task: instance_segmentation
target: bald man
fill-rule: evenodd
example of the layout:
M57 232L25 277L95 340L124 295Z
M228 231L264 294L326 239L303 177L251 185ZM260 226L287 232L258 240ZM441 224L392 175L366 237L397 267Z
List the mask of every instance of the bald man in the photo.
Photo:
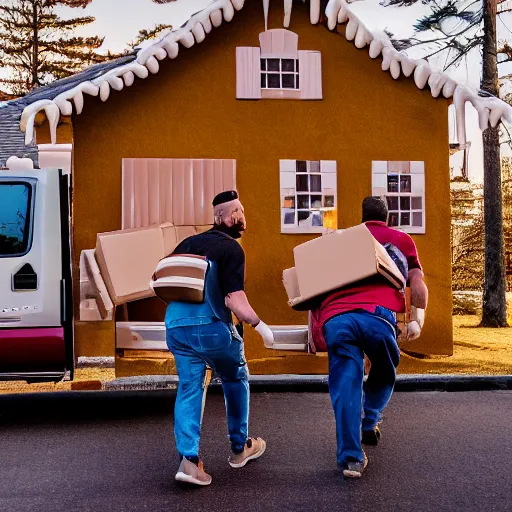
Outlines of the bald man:
M165 319L167 344L175 359L179 380L175 409L175 440L180 459L176 480L197 485L209 485L213 479L204 471L202 462L199 458L199 448L204 377L207 364L220 375L224 392L230 442L232 452L228 460L231 467L240 469L249 461L259 458L265 452L266 444L263 439L248 437L249 392L247 364L245 360L243 340L232 323L232 312L241 321L251 325L266 340L273 342L273 334L267 325L261 321L249 303L244 290L245 266L245 253L236 239L241 237L246 225L244 210L236 191L224 191L213 199L214 215L214 227L206 232L187 238L176 247L172 254L189 254L205 256L210 263L205 286L205 300L203 304L193 304L174 302L168 306Z

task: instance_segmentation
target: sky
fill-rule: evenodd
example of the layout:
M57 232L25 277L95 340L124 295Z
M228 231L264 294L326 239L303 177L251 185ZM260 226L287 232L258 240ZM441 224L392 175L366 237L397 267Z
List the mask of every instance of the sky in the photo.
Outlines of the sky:
M96 17L95 22L80 29L78 35L98 34L105 37L104 43L100 51L119 51L126 48L126 44L134 39L140 29L149 29L158 23L172 24L176 28L188 20L191 15L210 4L212 0L180 0L163 5L155 4L150 0L93 0L87 8L78 10L60 6L57 11L64 18L87 14ZM424 14L429 13L429 8L420 2L414 6L402 8L390 7L384 8L379 5L379 0L359 0L352 6L366 25L371 29L387 29L399 37L412 36L414 22ZM470 179L482 181L483 155L481 135L478 125L476 111L468 105L467 112L467 138L472 144L470 151ZM450 69L448 73L458 82L467 83L477 89L479 85L480 73L479 54L476 50L467 62L457 68ZM512 27L512 16L504 19L505 24L498 21L498 37L512 37L512 32L506 27ZM270 0L270 8L283 9L283 0ZM462 155L458 154L450 160L455 167L460 163ZM418 58L422 56L416 49L407 52L413 57ZM432 61L433 66L442 66L444 61ZM454 136L453 122L449 133Z

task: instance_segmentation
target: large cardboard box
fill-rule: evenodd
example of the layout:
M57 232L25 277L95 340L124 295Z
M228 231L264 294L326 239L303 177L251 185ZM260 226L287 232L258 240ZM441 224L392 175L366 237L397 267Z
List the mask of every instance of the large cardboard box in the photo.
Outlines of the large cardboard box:
M384 248L371 234L366 225L362 224L345 230L338 230L300 245L294 248L295 268L284 270L283 279L289 299L289 304L296 309L309 309L313 300L337 289L375 275L380 274L387 279L394 286L401 288L405 287L405 280L398 268Z
M124 230L98 234L95 254L98 265L113 303L117 306L124 303L153 296L154 294L150 287L151 277L159 261L171 252L176 247L178 240L175 226L169 223L147 228Z

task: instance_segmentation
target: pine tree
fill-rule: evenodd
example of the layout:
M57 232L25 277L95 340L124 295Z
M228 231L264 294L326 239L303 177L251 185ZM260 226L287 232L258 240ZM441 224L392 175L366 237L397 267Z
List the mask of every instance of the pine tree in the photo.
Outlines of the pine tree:
M164 30L169 30L173 28L172 25L158 24L154 28L149 30L145 29L140 30L138 34L134 40L130 43L128 45L132 50L143 42L147 40L154 39L158 37ZM159 1L155 3L160 3Z
M3 68L9 72L9 78L0 78L0 84L10 89L12 93L22 95L39 86L44 85L53 80L69 76L89 65L114 58L112 54L102 55L95 52L102 44L104 39L97 36L89 37L79 37L72 34L79 27L92 23L95 19L90 16L77 17L69 20L62 19L54 13L54 8L60 5L75 8L84 8L93 0L3 0L0 6L0 57Z
M417 33L428 32L434 34L432 39L421 40L417 38L394 40L395 47L400 50L420 45L430 45L434 48L427 58L446 53L445 69L460 63L472 49L482 47L482 71L480 89L480 96L499 96L498 64L497 53L503 54L499 62L512 61L512 55L507 54L508 45L504 45L498 50L496 27L496 19L499 14L512 11L508 0L470 0L462 3L452 0L441 2L437 0L422 0L422 4L430 6L432 12L417 21L414 28ZM483 133L484 161L484 188L485 264L482 318L481 325L491 327L508 327L506 307L506 280L505 273L500 154L500 129L489 127ZM421 0L385 0L380 5L402 7L414 5Z

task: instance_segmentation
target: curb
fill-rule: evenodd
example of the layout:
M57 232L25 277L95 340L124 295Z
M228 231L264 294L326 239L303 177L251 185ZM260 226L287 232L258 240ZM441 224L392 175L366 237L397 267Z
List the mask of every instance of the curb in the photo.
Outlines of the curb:
M447 375L432 375L413 374L409 375L398 375L395 386L395 392L443 391L450 392L496 390L512 390L512 375L494 376ZM250 375L249 380L252 392L328 392L328 375L291 375L283 374L281 375ZM102 390L109 391L122 391L173 390L177 389L178 378L175 374L167 376L152 376L119 378L102 384ZM215 377L210 384L211 391L222 389L220 379Z
M115 368L115 357L91 357L81 356L77 358L76 369L89 368Z

